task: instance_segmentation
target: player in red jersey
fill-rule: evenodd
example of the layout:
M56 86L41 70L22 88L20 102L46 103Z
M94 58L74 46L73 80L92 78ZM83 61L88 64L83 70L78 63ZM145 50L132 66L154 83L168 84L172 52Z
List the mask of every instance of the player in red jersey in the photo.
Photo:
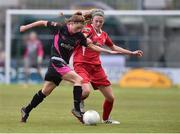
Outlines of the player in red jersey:
M102 120L103 118L103 123L110 124L120 124L120 122L119 121L111 120L110 121L109 116L112 110L114 101L114 96L112 90L111 84L106 75L102 67L100 59L100 52L97 52L93 50L79 45L74 52L73 62L74 68L74 70L83 78L83 82L82 86L83 90L82 96L82 100L86 99L89 96L90 92L90 84L92 85L94 89L99 89L105 98L105 100L103 106L103 115ZM101 47L105 44L108 47L112 50L122 54L138 56L142 56L143 54L142 50L131 51L122 48L115 45L109 37L108 34L101 29L104 23L104 14L103 10L97 9L95 9L90 12L85 16L90 16L92 17L90 23L85 26L83 30L83 34L88 38L95 44Z

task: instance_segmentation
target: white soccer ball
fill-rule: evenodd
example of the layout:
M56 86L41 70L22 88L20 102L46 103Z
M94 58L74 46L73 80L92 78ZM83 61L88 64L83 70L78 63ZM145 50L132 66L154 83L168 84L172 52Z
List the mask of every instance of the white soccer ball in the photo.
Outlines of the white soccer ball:
M89 110L85 112L83 116L83 118L84 124L89 125L95 125L100 121L100 117L99 113L93 110Z

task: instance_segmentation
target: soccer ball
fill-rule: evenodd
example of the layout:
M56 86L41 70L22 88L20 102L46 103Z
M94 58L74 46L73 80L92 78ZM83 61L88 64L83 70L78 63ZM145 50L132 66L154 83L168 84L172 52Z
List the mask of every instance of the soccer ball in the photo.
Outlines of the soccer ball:
M89 110L85 112L83 116L83 118L84 124L89 125L95 125L100 121L100 117L99 113L93 110Z

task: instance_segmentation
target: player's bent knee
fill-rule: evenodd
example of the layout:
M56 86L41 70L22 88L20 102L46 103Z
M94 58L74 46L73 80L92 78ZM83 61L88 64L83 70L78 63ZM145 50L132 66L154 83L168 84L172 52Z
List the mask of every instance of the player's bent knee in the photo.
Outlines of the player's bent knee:
M90 88L83 88L83 92L86 94L90 94L91 91Z
M83 78L79 76L78 76L73 80L74 84L78 84L81 85L83 80Z
M43 89L42 92L44 95L49 96L51 94L52 90L48 89Z
M83 94L86 96L89 96L90 92L90 90L83 90Z
M83 78L80 76L78 76L79 81L82 83L83 82Z
M110 96L105 99L108 100L110 102L114 102L115 99L114 96Z

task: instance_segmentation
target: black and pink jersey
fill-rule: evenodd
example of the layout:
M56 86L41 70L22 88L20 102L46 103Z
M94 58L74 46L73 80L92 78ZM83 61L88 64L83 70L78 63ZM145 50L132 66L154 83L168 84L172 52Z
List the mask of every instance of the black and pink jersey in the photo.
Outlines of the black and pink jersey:
M67 25L60 25L55 22L49 22L48 21L47 26L51 31L54 36L54 39L53 44L51 50L51 58L59 58L64 60L65 62L65 63L69 64L69 61L72 54L74 50L79 44L85 46L86 48L87 44L87 41L84 35L80 32L73 34L71 34L68 30L68 29Z

